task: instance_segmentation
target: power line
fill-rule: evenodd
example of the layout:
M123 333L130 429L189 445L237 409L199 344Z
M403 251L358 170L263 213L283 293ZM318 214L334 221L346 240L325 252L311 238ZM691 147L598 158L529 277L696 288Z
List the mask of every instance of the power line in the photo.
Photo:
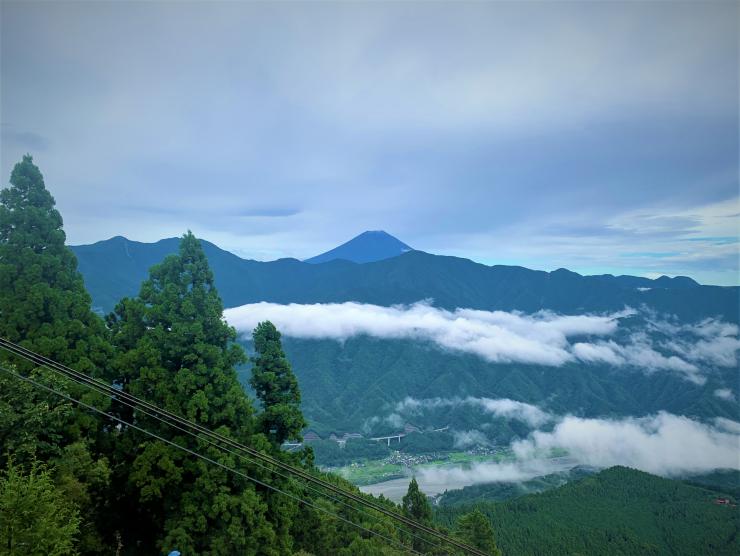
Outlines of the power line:
M391 544L401 548L402 550L421 555L421 553L407 547L398 541L363 526L314 504L286 491L262 481L188 448L180 445L157 434L108 413L94 406L31 379L0 365L0 370L17 378L95 412L103 416L135 429L156 439L242 477L259 485L284 495L299 503L309 506L372 535L376 536Z
M176 424L170 423L160 417L125 400L118 399L119 390L111 389L117 394L113 395L109 392L110 387L91 378L87 381L80 380L63 371L58 371L45 364L41 366L60 374L76 384L92 389L98 393L127 406L165 424L208 444L244 460L249 463L288 480L294 480L294 478L265 465L231 449L199 435ZM362 513L374 519L378 517L361 508L356 507L338 498L309 485L304 484L299 486L344 506L353 511ZM444 550L440 545L411 531L402 529L391 522L391 526L399 532L409 535L438 549Z
M371 500L367 500L350 491L345 490L310 474L299 468L292 466L204 427L118 389L97 380L37 353L33 352L6 339L0 337L0 347L34 363L45 366L66 376L72 375L88 384L113 396L119 401L125 399L176 422L251 455L260 460L280 468L307 481L318 485L389 517L452 546L477 556L487 556L482 551L459 541L423 524L418 523L397 512L387 509Z

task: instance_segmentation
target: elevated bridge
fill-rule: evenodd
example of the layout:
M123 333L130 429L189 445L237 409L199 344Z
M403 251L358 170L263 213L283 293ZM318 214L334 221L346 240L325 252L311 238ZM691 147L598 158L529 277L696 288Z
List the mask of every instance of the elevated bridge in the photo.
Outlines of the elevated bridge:
M403 437L407 435L404 433L399 433L397 434L388 436L376 437L371 438L371 440L378 441L378 442L382 441L386 441L388 446L390 447L391 441L392 440L397 439L399 444L400 444L402 436Z

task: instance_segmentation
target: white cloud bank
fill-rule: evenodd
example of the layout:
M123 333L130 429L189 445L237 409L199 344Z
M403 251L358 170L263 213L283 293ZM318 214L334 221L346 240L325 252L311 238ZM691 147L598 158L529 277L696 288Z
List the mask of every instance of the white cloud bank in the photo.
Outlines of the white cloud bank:
M700 473L719 468L740 469L740 423L726 419L716 420L714 425L705 424L682 416L661 412L656 415L643 418L628 418L619 420L578 418L573 416L566 416L549 432L535 431L526 439L515 442L512 446L517 456L526 460L555 448L564 448L574 458L580 462L597 467L624 465L665 476L673 476L686 473Z
M737 365L737 355L740 345L737 326L712 319L693 325L679 325L658 321L650 321L646 331L632 334L625 343L618 343L612 338L619 328L620 319L636 313L630 310L604 315L558 315L546 310L529 315L513 312L458 309L452 311L436 308L422 302L407 306L388 307L351 302L320 304L279 304L263 302L228 309L224 312L227 321L243 334L249 334L260 321L270 320L288 337L345 340L354 336L365 335L386 339L416 339L430 341L442 348L473 354L493 363L521 363L559 366L569 362L602 363L617 366L634 366L648 371L661 370L674 371L685 379L701 385L705 380L701 366L706 365L731 367ZM671 340L657 343L652 339L658 332L671 335Z

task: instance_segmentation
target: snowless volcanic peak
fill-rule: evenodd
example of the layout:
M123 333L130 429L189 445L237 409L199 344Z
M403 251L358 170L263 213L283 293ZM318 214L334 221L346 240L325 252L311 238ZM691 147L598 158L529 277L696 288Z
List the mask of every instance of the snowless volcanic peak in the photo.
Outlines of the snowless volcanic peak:
M337 259L341 259L359 263L373 262L397 256L414 249L398 239L382 230L365 231L342 245L304 261L313 264L326 262Z

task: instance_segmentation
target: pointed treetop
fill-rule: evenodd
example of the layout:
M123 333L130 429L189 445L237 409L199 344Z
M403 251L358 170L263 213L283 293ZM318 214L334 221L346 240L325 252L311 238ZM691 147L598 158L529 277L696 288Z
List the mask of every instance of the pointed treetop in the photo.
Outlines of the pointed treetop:
M10 179L10 187L3 189L0 193L0 203L6 211L4 218L6 224L14 218L10 214L16 214L15 219L22 220L25 226L31 225L47 239L51 233L55 242L64 244L66 237L61 229L63 224L62 217L55 208L55 200L45 186L43 177L39 169L33 162L31 155L27 154L13 168ZM12 231L3 226L2 234L5 240ZM19 217L19 211L29 215L29 217Z

